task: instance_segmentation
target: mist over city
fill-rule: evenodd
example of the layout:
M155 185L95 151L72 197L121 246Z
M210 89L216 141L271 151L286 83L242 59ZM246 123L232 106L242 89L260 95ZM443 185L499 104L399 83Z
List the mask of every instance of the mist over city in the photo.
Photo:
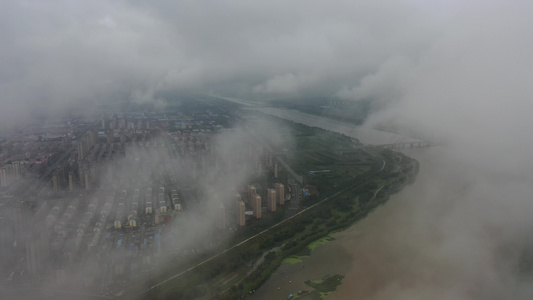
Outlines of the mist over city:
M533 250L531 184L533 180L533 141L530 137L533 88L529 82L533 68L532 4L527 1L343 1L210 1L54 1L0 1L0 159L0 299L14 299L442 299L532 299Z

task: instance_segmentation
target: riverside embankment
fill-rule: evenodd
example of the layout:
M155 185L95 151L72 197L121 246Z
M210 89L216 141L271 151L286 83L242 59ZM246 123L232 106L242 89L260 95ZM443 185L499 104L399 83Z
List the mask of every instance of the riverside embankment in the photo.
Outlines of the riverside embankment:
M304 281L320 279L329 274L339 274L345 277L337 290L324 299L363 299L376 293L382 288L392 284L398 274L392 267L401 264L406 264L415 259L418 251L409 251L410 245L401 242L409 234L416 234L416 228L423 212L425 204L420 202L423 195L427 195L431 180L436 180L435 167L431 161L432 149L420 149L404 153L420 161L420 170L415 182L397 193L392 195L387 203L375 210L366 217L345 230L331 234L334 240L318 246L312 251L310 256L300 257L301 262L283 263L250 299L256 300L283 299L290 293L296 293L300 290L312 290ZM300 299L316 299L309 295Z

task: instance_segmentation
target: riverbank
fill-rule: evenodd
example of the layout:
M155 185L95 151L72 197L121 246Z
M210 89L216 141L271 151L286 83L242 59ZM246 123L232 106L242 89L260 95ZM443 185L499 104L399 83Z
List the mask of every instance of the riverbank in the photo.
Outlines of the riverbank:
M274 116L297 123L312 127L317 127L339 133L358 140L363 144L368 145L385 145L397 143L399 140L403 143L414 143L425 142L422 140L394 133L361 126L355 126L352 124L337 120L319 116L313 115L296 110L292 110L270 107L254 108L254 110L262 112L262 113Z
M304 281L319 279L329 274L338 274L344 276L342 283L335 291L322 299L363 299L385 283L380 280L385 280L383 274L389 272L387 260L401 260L405 249L394 249L394 239L402 239L402 227L413 220L405 220L405 211L413 208L413 198L425 183L424 177L428 175L426 153L428 149L422 150L412 150L404 154L420 160L420 170L416 181L396 194L391 195L388 202L372 212L366 217L344 230L331 234L332 240L316 247L309 256L299 257L301 263L283 263L250 299L257 300L284 299L291 293L295 294L299 290L312 290ZM298 299L310 300L315 298L307 296ZM387 249L381 249L378 245L386 245ZM385 262L376 258L385 258ZM357 294L361 298L353 297Z
M267 281L285 259L292 256L306 254L307 245L335 231L344 229L361 220L376 208L388 201L390 194L398 192L407 184L413 181L418 171L418 162L400 153L386 149L374 148L361 149L354 146L357 142L347 137L321 129L288 122L288 135L293 137L294 142L285 152L291 154L292 162L296 168L305 174L306 183L315 186L320 193L303 198L301 204L305 208L285 221L278 223L264 224L269 226L251 237L220 253L215 253L201 257L196 265L181 272L176 271L176 267L171 265L148 283L150 289L140 297L147 299L207 299L212 298L232 300L253 294L263 283ZM319 286L333 286L323 275L306 279L314 282ZM317 174L306 171L326 169L329 171ZM280 251L270 250L283 244ZM325 280L328 284L320 284L320 280ZM250 226L245 228L249 231L254 228ZM319 288L324 292L328 288ZM253 263L260 260L260 264Z

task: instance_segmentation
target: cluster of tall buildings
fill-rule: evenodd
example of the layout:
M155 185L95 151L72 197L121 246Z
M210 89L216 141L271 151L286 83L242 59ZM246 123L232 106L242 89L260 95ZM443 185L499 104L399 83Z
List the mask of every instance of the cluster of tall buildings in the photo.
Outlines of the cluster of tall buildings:
M0 168L0 187L4 187L17 180L20 179L22 174L21 163L20 161L16 161L5 165Z
M261 219L263 208L262 197L259 195L255 186L249 184L248 190L245 194L246 201L243 200L240 194L237 194L235 198L236 218L236 223L240 226L245 226L247 213L246 209L247 203L251 209L252 209L250 215L257 219ZM276 183L274 188L267 188L266 201L268 211L272 213L276 211L278 205L284 206L285 196L284 185L281 183Z
M252 216L256 219L261 219L263 216L263 205L265 205L265 212L273 213L277 211L278 207L285 205L285 188L284 184L280 183L279 174L279 165L273 154L269 151L260 143L249 143L245 151L245 155L247 159L243 160L243 163L250 164L251 169L260 175L264 174L264 168L271 171L274 179L277 183L265 190L258 190L256 186L252 185L248 185L247 190L243 192L243 197L238 193L235 201L236 219L236 223L240 226L245 226L247 216Z
M132 129L144 130L142 129L150 130L150 121L145 119L141 119L137 118L137 119L125 117L123 114L114 115L109 117L104 116L100 121L100 129L105 130L128 129Z
M58 264L54 268L58 273L72 267L86 258L94 259L105 272L96 274L111 274L100 280L107 283L121 276L124 270L108 272L108 268L129 265L133 272L152 264L143 260L158 255L161 244L159 236L165 226L156 226L161 223L167 223L175 216L202 209L203 205L198 198L196 182L216 170L221 174L264 174L266 168L278 178L278 163L262 144L245 137L243 147L239 142L234 148L241 150L234 160L226 160L222 153L215 150L218 146L215 136L222 128L216 116L204 115L200 121L183 116L138 115L116 115L80 125L67 137L55 142L63 147L49 156L51 163L43 173L57 193L47 193L48 197L57 197L40 206L43 216L37 214L23 218L27 228L16 232L28 232L28 236L19 237L20 249L25 249L28 273L36 275L51 271L43 262L52 257ZM235 195L235 222L233 218L232 206L219 205L213 208L215 221L219 228L228 228L227 224L245 226L248 218L261 219L264 214L276 212L285 201L284 184L278 183L267 189L249 186L248 192ZM18 157L8 156L7 163L0 168L0 186L4 186L30 172L26 161L16 161ZM173 133L158 139L151 137L164 128L175 128ZM14 235L1 244L12 250ZM118 255L140 258L124 261L117 259ZM77 193L59 193L62 189ZM29 229L30 225L38 230L34 232ZM169 242L163 237L163 246ZM79 136L78 140L72 141L73 136ZM81 198L71 198L79 193ZM157 183L160 188L151 189ZM148 131L152 127L158 130Z
M88 130L86 134L78 141L78 160L83 160L88 153L90 149L94 148L93 147L97 142L97 134L92 130Z
M53 189L56 191L63 187L67 187L69 191L72 191L78 186L87 190L98 183L98 179L109 167L109 162L113 162L116 158L124 156L127 148L126 142L134 144L136 139L143 143L151 137L151 132L141 130L150 128L150 121L142 119L138 120L115 115L111 117L104 116L99 123L91 127L77 142L77 162L66 171L61 168L57 168L53 174L52 179ZM119 138L115 139L118 133Z

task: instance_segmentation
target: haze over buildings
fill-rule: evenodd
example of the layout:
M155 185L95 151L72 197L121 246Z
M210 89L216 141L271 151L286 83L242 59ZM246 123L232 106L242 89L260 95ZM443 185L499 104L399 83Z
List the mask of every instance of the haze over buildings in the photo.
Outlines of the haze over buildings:
M245 215L246 205L235 191L242 191L252 176L264 176L263 171L267 172L267 153L251 133L255 125L248 123L245 130L238 124L229 127L233 117L211 113L206 105L201 106L203 110L160 113L127 113L112 116L104 115L99 119L71 124L72 138L67 135L56 137L56 147L70 141L71 147L52 148L51 162L31 160L34 154L30 152L20 161L10 162L18 155L17 140L27 138L27 133L16 132L20 137L7 139L2 145L5 150L3 157L7 162L2 170L8 170L1 192L2 231L0 265L0 274L7 277L5 288L9 291L25 286L44 287L54 290L75 290L88 297L99 295L116 296L132 288L140 278L149 276L169 259L191 259L197 255L218 249L231 238L233 232L253 221ZM247 205L253 212L253 219L261 219L263 215L262 198L252 184ZM48 144L41 139L27 143L38 148ZM32 186L29 178L42 176L41 181ZM28 299L36 296L28 289L29 296L20 295ZM261 140L269 142L269 138L262 133ZM156 129L149 129L149 121ZM277 135L271 127L270 134Z
M203 178L200 196L218 205L228 199L224 206L235 218L211 210L219 227L247 224L242 218L242 203L254 208L255 217L261 217L263 202L272 208L270 197L242 195L243 202L235 201L235 185L243 189L249 183L239 177L222 177L219 173L243 174L260 166L257 157L248 156L256 148L231 148L239 143L244 131L227 132L226 139L217 141L219 152L210 151L215 142L198 133L170 137L177 153L196 156L184 162L168 157L166 141L151 139L149 132L166 122L186 130L193 120L184 116L178 120L152 120L148 117L112 115L120 108L133 104L164 113L165 103L177 94L200 90L257 102L282 98L286 103L311 96L356 103L371 102L365 125L439 142L438 157L444 164L442 182L457 182L453 189L455 202L444 196L446 184L434 186L440 193L429 193L432 205L414 211L411 218L418 221L404 235L432 227L443 255L428 255L428 262L417 265L431 275L445 272L433 259L450 262L457 280L452 280L453 292L446 293L440 284L415 279L405 286L394 278L386 285L377 285L370 299L387 298L387 291L414 300L429 292L433 298L475 299L513 295L513 299L530 299L531 284L514 270L532 226L530 219L533 146L530 136L533 89L530 83L533 66L532 3L528 1L452 1L445 4L418 0L394 1L352 0L330 1L239 1L209 2L56 1L50 4L36 1L3 1L0 19L0 130L2 146L0 150L0 184L7 202L10 194L40 191L45 184L55 193L72 193L57 205L45 203L33 210L37 220L48 220L46 232L35 230L41 223L20 225L24 210L15 205L2 217L15 225L1 231L2 245L11 249L2 259L2 265L16 266L14 276L23 269L33 273L45 267L39 256L53 256L67 268L77 259L70 255L79 245L97 245L106 238L97 222L113 222L114 227L137 226L135 218L127 220L134 212L150 215L150 221L165 224L164 214L190 208L177 201L196 198L192 189L166 186L160 198L159 185L146 182L154 177L164 177L159 170L179 165L188 172L185 184ZM402 239L403 245L419 251L435 245L433 239ZM24 237L13 238L20 231L34 238L27 244L24 263L17 263L16 251ZM70 210L80 211L84 210L74 231L63 231L74 218ZM166 243L154 231L150 249L155 252ZM96 189L110 190L95 199L77 195ZM84 278L75 278L81 285L95 277L99 270L88 269ZM57 239L49 253L37 251L53 235ZM276 204L284 205L284 186L276 186ZM58 159L66 163L48 172L47 163ZM407 268L399 258L390 269ZM107 238L115 249L121 236ZM197 222L198 232L208 232L205 223ZM57 279L69 279L62 271L55 274ZM251 158L245 165L237 162L244 156ZM131 157L131 162L120 163L120 157ZM183 239L198 237L188 231ZM460 267L474 261L469 271ZM119 266L112 273L126 273ZM137 192L133 186L137 180L141 182ZM513 250L500 254L509 244ZM101 111L111 111L102 119ZM113 255L109 261L121 261Z

